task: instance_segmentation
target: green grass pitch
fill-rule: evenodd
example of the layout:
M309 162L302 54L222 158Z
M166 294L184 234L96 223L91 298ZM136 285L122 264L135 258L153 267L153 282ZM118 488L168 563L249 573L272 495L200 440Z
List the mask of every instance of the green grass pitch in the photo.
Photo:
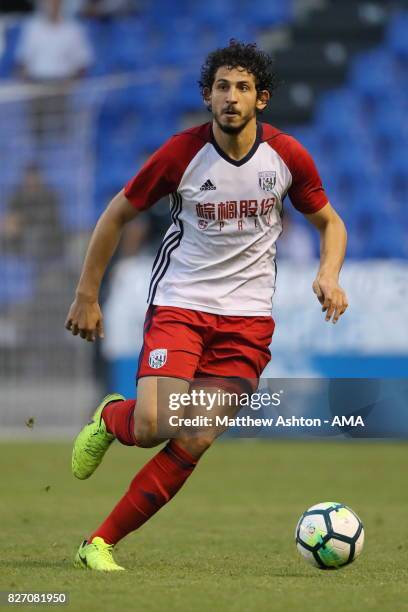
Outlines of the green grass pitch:
M196 471L175 499L140 530L119 544L114 558L129 571L116 574L99 574L72 568L72 559L81 540L97 526L117 501L135 472L155 451L113 446L102 465L89 481L75 481L70 472L71 445L65 443L1 443L2 486L0 503L1 537L0 590L69 592L70 602L64 609L93 611L126 610L157 611L165 609L180 611L331 611L377 610L383 612L408 610L408 488L406 484L408 461L408 445L403 443L325 442L311 440L306 442L219 441L203 458ZM366 544L362 556L353 564L338 571L322 571L309 566L297 554L294 543L294 530L298 517L309 505L328 500L341 501L351 506L362 518L366 531Z

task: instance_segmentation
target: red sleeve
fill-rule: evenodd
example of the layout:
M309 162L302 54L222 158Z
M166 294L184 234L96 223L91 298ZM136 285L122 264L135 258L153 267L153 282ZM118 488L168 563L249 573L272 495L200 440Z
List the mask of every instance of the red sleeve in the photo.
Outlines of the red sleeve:
M136 175L125 185L124 194L131 204L139 210L146 210L163 197L176 191L179 185L186 168L197 153L204 146L205 141L186 131L171 138L150 157Z
M328 198L324 190L323 185L315 164L309 152L293 137L281 133L270 140L268 140L268 144L277 151L289 169L292 176L292 182L288 194L294 207L301 212L305 214L315 213L322 208L328 203Z

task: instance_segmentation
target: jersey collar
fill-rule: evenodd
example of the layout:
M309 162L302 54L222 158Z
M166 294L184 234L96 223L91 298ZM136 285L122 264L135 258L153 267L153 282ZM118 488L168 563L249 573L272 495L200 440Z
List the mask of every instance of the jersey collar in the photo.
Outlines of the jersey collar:
M211 142L218 154L225 160L235 166L241 166L250 160L256 152L259 146L262 141L262 124L259 122L257 122L257 132L255 141L253 145L247 154L243 158L239 160L235 160L229 157L220 147L216 141L213 132L211 125Z

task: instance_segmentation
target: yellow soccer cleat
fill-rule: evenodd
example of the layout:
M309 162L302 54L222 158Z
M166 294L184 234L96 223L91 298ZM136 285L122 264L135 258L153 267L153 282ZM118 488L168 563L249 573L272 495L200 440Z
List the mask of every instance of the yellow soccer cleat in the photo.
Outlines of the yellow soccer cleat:
M90 544L85 540L83 541L75 557L74 566L78 568L100 571L121 571L126 569L116 563L113 558L112 553L114 546L106 543L101 537L95 537Z
M119 394L112 394L105 397L97 408L91 420L81 431L74 442L72 457L72 471L75 477L82 480L89 478L94 472L101 462L107 450L115 438L112 434L108 433L102 416L103 409L111 402L123 401L125 398Z

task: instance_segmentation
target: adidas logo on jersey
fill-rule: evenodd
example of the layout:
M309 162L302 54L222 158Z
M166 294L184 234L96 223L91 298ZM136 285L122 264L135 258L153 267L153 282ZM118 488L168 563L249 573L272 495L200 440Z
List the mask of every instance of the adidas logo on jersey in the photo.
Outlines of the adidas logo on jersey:
M215 187L209 178L200 188L201 191L208 190L216 190L216 185Z

